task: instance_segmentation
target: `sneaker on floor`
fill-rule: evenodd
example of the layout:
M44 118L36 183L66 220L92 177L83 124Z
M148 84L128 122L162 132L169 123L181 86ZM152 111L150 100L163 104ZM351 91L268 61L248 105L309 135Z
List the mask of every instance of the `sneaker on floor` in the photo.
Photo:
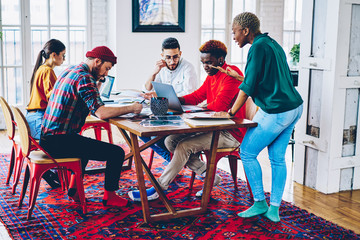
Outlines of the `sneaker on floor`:
M215 176L213 187L217 186L221 181L222 179L217 173ZM203 191L203 189L202 189L195 194L197 198L198 197L202 197Z
M146 190L147 196L147 198L150 202L150 200L154 200L158 198L159 196L154 187L152 187ZM138 190L132 190L134 191L129 191L128 194L131 200L132 199L134 201L141 201L140 195L140 191Z

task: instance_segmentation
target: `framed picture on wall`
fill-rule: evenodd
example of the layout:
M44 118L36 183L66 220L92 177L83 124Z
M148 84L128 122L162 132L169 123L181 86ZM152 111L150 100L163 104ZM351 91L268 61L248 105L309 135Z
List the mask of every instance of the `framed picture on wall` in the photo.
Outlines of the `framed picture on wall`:
M132 31L135 32L185 32L185 0L132 0Z

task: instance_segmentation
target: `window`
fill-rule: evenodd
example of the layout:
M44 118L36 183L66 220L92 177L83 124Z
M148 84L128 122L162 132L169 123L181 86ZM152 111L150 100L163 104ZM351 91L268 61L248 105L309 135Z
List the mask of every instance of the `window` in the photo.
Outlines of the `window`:
M47 41L52 38L58 39L64 43L66 47L66 60L63 65L54 69L55 73L59 74L66 66L78 63L82 61L84 57L88 42L88 16L89 0L4 0L0 0L0 10L2 22L0 29L3 33L3 37L1 46L0 71L0 95L5 97L10 104L22 105L26 105L29 98L29 84L35 62L39 52Z
M242 12L247 11L252 12L256 14L256 1L252 0L202 0L201 19L201 44L209 40L213 39L222 41L228 47L227 62L237 66L244 72L248 50L251 46L247 46L241 49L236 45L231 37L232 27L232 21L234 17ZM206 74L201 65L201 80L206 79Z
M302 6L302 0L285 0L284 3L284 19L283 42L283 48L287 56L288 61L292 66L291 61L292 59L289 54L290 51L294 45L295 44L300 43L301 18Z

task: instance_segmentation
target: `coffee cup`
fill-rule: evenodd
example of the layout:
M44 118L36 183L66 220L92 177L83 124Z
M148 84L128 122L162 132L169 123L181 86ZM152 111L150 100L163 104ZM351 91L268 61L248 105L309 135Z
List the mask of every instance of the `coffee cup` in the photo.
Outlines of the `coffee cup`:
M164 115L167 113L168 109L168 99L164 97L152 97L150 101L150 108L153 114L156 115Z

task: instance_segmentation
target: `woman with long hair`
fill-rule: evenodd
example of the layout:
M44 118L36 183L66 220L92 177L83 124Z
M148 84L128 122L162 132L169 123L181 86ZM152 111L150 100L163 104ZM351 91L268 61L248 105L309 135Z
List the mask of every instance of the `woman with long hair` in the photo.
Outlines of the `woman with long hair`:
M55 83L57 78L53 70L55 66L60 66L63 62L65 58L65 51L66 53L65 45L60 41L56 39L52 39L45 43L43 49L39 53L36 61L31 80L31 94L29 103L27 109L26 119L30 127L31 135L34 139L40 139L41 127L44 114ZM58 176L52 171L48 170L43 176L44 180L53 188L56 188L60 186Z
M39 53L36 61L31 80L31 94L29 103L27 107L27 111L26 118L28 122L30 129L32 137L36 139L40 139L41 127L42 119L50 97L52 90L57 78L53 70L55 66L60 66L63 62L65 58L65 51L66 53L65 45L60 41L56 39L52 39L45 43L43 49Z

